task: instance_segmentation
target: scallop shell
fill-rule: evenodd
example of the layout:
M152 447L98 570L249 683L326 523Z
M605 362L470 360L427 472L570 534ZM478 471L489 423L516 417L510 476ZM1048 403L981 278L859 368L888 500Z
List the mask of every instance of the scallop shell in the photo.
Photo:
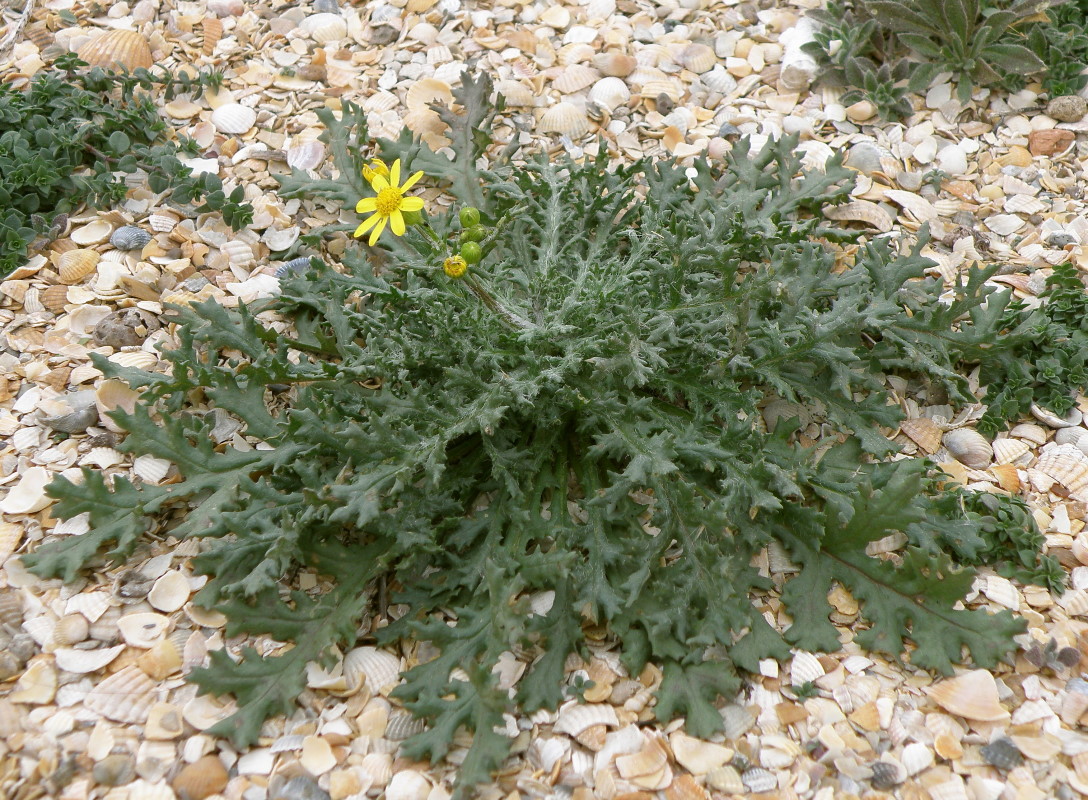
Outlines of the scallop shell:
M40 294L40 302L45 308L54 313L61 313L69 303L68 296L68 286L59 284L45 288Z
M256 121L257 113L253 108L236 103L228 103L218 107L212 112L210 120L214 127L221 133L238 135L243 134L250 130Z
M714 50L710 46L699 43L693 43L686 46L679 55L678 62L687 69L698 74L704 73L710 70L719 62Z
M747 770L741 775L741 779L749 792L756 793L761 793L774 791L778 786L778 781L774 774L768 770L756 767Z
M444 81L432 77L418 80L409 87L405 95L405 105L409 111L428 111L433 113L432 104L437 104L444 107L452 107L454 100L450 85Z
M141 249L150 242L152 237L148 232L136 226L127 225L119 228L112 233L109 239L110 243L117 249L125 251Z
M615 727L620 724L613 705L599 704L580 704L568 705L561 709L557 720L553 727L554 732L577 736L591 726L601 725Z
M616 51L601 53L593 57L592 64L602 75L620 78L625 78L631 74L637 66L637 60L632 56Z
M626 104L630 99L631 93L624 81L617 77L604 77L594 83L588 94L590 100L601 105L610 111L614 111L618 107Z
M325 159L325 145L319 141L309 141L294 145L286 150L286 160L289 166L303 170L309 170L316 169Z
M727 763L734 755L734 751L720 744L716 744L692 737L677 731L669 737L670 748L677 763L694 775L701 776L721 767Z
M664 94L674 103L678 103L682 96L682 90L678 87L674 81L666 79L664 80L650 80L643 83L640 90L640 94L643 99L655 100L659 95Z
M57 259L57 265L61 282L65 284L75 284L94 271L102 257L96 251L87 249L75 249L61 254Z
M532 89L519 81L510 79L496 82L496 92L504 98L507 107L523 107L536 105L536 96Z
M251 264L256 260L251 246L246 242L239 240L232 240L226 242L220 247L220 251L226 256L232 265L239 266L247 266Z
M125 642L134 647L149 648L162 639L165 635L170 624L170 619L163 615L150 612L143 612L122 616L118 621L118 628Z
M990 443L979 433L975 430L970 428L959 428L946 432L943 438L943 442L948 451L956 460L969 467L976 469L984 469L991 463L994 453Z
M851 202L825 209L824 214L829 219L837 221L853 221L865 223L881 232L887 232L891 230L895 221L885 209L875 203L865 200L856 200Z
M804 651L797 651L794 655L790 670L791 684L795 686L813 682L825 675L825 670L822 664L814 654Z
M407 712L397 712L389 716L384 734L384 738L394 741L402 741L423 731L425 727L424 721Z
M597 70L582 64L576 63L566 67L552 82L552 87L563 94L568 94L578 92L592 85L600 78L600 74Z
M171 780L171 785L181 800L192 800L201 799L220 793L226 786L229 780L229 773L217 756L209 754L186 766Z
M929 696L939 705L951 713L970 720L985 721L997 721L1007 719L1010 714L1000 703L995 679L989 671L982 669L967 672L954 678L940 681L927 689Z
M1017 439L999 439L992 442L992 448L995 465L1012 464L1031 452L1031 447L1024 441Z
M310 38L321 45L339 41L347 36L348 30L347 21L339 14L325 12L312 14L302 21L299 27Z
M88 692L84 701L86 707L106 718L119 722L141 724L146 721L149 709L155 701L155 684L140 670L135 666L130 665L105 679Z
M168 613L179 610L187 601L191 592L188 580L184 574L176 570L171 570L158 578L148 595L148 601L155 609Z
M1044 474L1058 482L1072 493L1077 493L1088 487L1088 462L1083 457L1079 457L1066 453L1045 453L1040 456L1035 466L1035 470Z
M432 788L430 782L423 773L413 770L405 770L394 774L385 791L385 800L427 800Z
M55 622L53 633L53 643L59 647L66 647L83 641L89 637L89 621L80 614L66 614Z
M1030 408L1032 414L1037 419L1052 428L1074 427L1079 425L1083 418L1082 412L1076 407L1071 408L1065 417L1060 417L1053 412L1036 404L1032 404Z
M1022 439L1032 443L1042 445L1047 441L1047 432L1042 426L1032 423L1021 423L1012 428L1009 432L1009 437Z
M401 660L389 653L373 647L358 647L346 654L343 669L350 685L357 685L364 680L373 694L386 694L400 682Z
M56 666L63 671L75 674L86 674L96 672L104 668L112 662L126 649L126 645L118 645L113 647L88 650L65 648L58 648L54 653Z
M575 139L582 137L590 130L590 121L584 111L572 103L563 101L547 109L539 120L538 130L543 133L557 133Z
M167 211L158 211L150 215L147 219L148 224L154 231L168 233L174 230L179 221L179 217Z
M150 47L146 38L138 32L130 30L114 30L90 40L81 46L77 52L78 57L92 66L115 69L119 67L131 72L138 68L150 68L154 62Z
M133 473L145 483L155 485L159 484L166 477L171 465L169 461L149 455L143 455L136 458L133 463Z
M19 591L12 589L8 589L0 593L0 626L17 630L21 628L24 620L23 604Z

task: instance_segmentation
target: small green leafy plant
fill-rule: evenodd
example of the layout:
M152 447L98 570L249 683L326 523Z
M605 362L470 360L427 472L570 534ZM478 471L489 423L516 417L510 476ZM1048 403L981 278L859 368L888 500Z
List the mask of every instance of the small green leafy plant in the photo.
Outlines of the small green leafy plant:
M21 91L0 84L0 228L0 276L6 275L26 260L29 245L39 236L48 234L57 216L77 210L83 203L103 207L122 201L128 189L124 176L142 172L153 192L171 191L171 198L180 204L204 199L198 211L218 210L235 230L250 222L253 212L244 201L244 188L237 188L227 197L220 180L212 174L193 175L178 157L200 153L192 140L171 141L167 136L168 127L158 111L150 90L185 91L219 83L220 76L206 75L191 79L156 76L142 69L132 74L114 74L98 68L81 71L87 65L70 54L57 59L52 68L35 75L28 89Z
M409 637L434 643L439 655L409 670L395 694L429 726L403 744L407 757L441 759L464 728L474 735L460 768L460 793L487 779L510 751L502 715L555 706L571 693L563 666L572 651L587 655L584 627L607 627L632 675L652 661L664 670L654 712L663 721L682 715L693 735L707 736L723 724L714 702L740 688L739 670L756 670L760 659L841 647L827 595L838 582L862 603L858 643L946 673L966 655L988 667L1007 654L1025 625L1010 614L958 608L974 577L954 559L979 528L935 483L925 460L881 461L896 448L883 434L901 417L884 386L883 373L925 376L962 401L973 400L956 360L996 337L1001 323L987 269L972 269L947 304L920 251L869 241L843 269L834 244L855 236L823 224L821 208L848 198L851 174L836 156L822 172L803 171L793 136L755 150L741 139L723 166L643 161L608 169L605 156L580 163L534 155L514 164L508 152L481 167L491 83L465 75L455 95L462 113L447 112L456 158L452 163L409 139L379 142L384 160L403 159L455 195L461 208L427 217L386 241L381 262L350 246L339 265L284 276L281 296L229 311L212 301L177 310L178 347L164 352L171 374L150 374L94 357L97 368L144 391L134 411L111 414L128 435L122 448L171 460L179 477L167 486L140 485L85 469L81 485L60 478L50 486L59 518L89 512L90 532L47 542L24 560L36 574L71 579L101 553L123 560L151 524L172 536L206 541L195 567L211 578L196 600L227 614L227 636L262 635L294 646L270 653L217 651L192 677L204 691L236 696L240 710L211 730L243 746L256 742L267 716L293 710L309 661L331 665L373 609L371 586L380 581L398 613L369 640L387 646ZM361 182L366 136L362 112L346 102L342 116L323 115L338 174L315 181L298 170L283 179L282 194L355 202L369 191ZM794 624L779 633L752 604L749 592L771 588L752 558L777 541L800 567L781 596ZM811 448L800 445L794 419L765 430L759 409L776 397L817 410L831 434ZM212 446L208 416L191 405L196 397L236 417L260 447ZM531 664L512 693L499 686L492 667L511 650ZM285 591L281 581L303 566L330 578L327 591ZM894 560L869 557L864 548L896 531L908 538Z

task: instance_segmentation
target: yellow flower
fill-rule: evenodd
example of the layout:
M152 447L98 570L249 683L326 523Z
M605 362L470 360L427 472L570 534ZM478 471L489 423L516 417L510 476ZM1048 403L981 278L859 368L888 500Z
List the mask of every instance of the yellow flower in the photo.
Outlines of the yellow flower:
M397 159L393 164L387 177L376 171L371 180L371 186L377 193L377 197L361 199L356 208L358 213L374 212L354 231L354 237L360 237L373 227L369 240L369 245L374 245L383 231L387 221L395 235L403 235L406 227L403 212L421 210L424 204L421 197L404 197L404 193L416 183L423 175L422 171L417 172L407 179L403 185L399 184L400 178L401 160Z
M367 182L372 184L376 175L380 175L386 178L389 178L389 169L387 165L377 158L372 158L370 165L364 166L362 170L362 175Z
M455 279L462 277L465 273L468 266L466 260L459 255L454 255L444 259L443 268L448 277Z

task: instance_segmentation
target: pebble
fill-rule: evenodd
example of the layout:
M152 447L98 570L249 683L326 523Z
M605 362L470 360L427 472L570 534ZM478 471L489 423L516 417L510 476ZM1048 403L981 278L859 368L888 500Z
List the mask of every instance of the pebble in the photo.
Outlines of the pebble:
M93 332L93 340L97 346L108 346L116 349L141 345L150 333L160 328L160 323L151 313L140 309L130 308L113 312L96 325Z
M69 409L54 415L42 414L39 418L42 424L53 430L71 434L81 433L98 421L98 411L96 405L96 398L94 390L83 390L66 395L62 401Z
M1028 149L1033 156L1050 156L1063 152L1075 141L1076 135L1073 131L1058 129L1045 129L1031 132L1029 136Z
M1064 95L1053 98L1048 103L1045 110L1046 115L1060 122L1072 123L1080 121L1088 112L1088 100L1077 95Z

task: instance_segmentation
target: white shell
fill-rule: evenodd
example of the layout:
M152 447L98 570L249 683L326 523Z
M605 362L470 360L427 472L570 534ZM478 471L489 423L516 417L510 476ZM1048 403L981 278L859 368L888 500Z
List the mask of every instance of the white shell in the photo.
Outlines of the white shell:
M996 683L992 674L983 668L964 673L953 678L939 681L926 690L932 700L948 711L965 719L990 722L1008 719L1010 714L1000 703Z
M724 765L733 757L734 751L727 747L691 737L677 730L669 738L670 747L678 764L696 776L702 776Z
M364 680L373 694L386 694L400 682L401 660L388 652L372 647L358 647L347 653L344 659L344 673L348 680L349 685L358 685L359 681Z
M522 107L535 105L536 97L532 89L520 81L508 79L496 82L496 92L504 97L508 107Z
M236 103L227 103L214 110L211 115L210 121L219 132L229 134L243 134L252 128L256 120L257 114L253 108Z
M181 609L189 597L191 592L188 580L182 572L175 570L171 570L158 578L148 595L148 602L157 610L169 613Z
M138 667L130 665L103 680L88 693L84 701L86 707L107 718L119 722L142 724L146 721L149 709L155 701L155 685Z
M71 240L82 247L87 247L105 242L109 237L113 230L113 225L104 220L96 220L72 231L70 236Z
M123 615L118 621L117 625L122 637L126 643L134 647L149 648L164 637L170 624L170 619L163 615L150 612Z
M143 455L136 458L133 463L133 472L145 483L156 485L163 480L170 468L172 462L149 455Z
M719 61L711 46L699 43L693 43L686 46L680 54L678 60L681 65L695 73L702 74L712 69Z
M1052 428L1074 427L1080 424L1083 418L1082 412L1076 407L1071 408L1065 417L1060 417L1053 412L1036 404L1032 404L1030 408L1032 414L1037 419Z
M590 130L590 121L584 111L572 103L564 101L548 108L540 118L538 129L543 133L555 133L568 136L573 139L580 138Z
M406 770L394 774L385 791L385 800L427 800L431 789L431 784L423 773L413 770Z
M594 83L588 94L590 100L603 106L610 111L614 111L618 107L627 103L630 99L631 93L624 81L617 77L604 77Z
M117 352L110 356L108 360L121 366L147 370L153 368L158 362L158 356L154 353L141 350Z
M389 782L392 776L392 765L393 761L392 754L372 752L365 756L360 765L373 782L373 786L380 788L385 787Z
M993 450L989 442L979 433L975 430L970 428L959 428L947 432L943 438L943 443L953 457L965 465L975 469L984 469L991 463L993 456Z
M34 513L43 509L55 501L46 495L45 488L53 479L53 475L43 467L37 466L28 469L23 473L19 480L8 492L0 503L0 512L7 514L25 514Z
M791 683L795 686L812 682L825 675L824 667L814 654L804 651L797 651L794 655L790 670Z
M255 260L252 248L248 243L240 240L232 240L226 242L221 246L220 250L228 259L232 265L243 267L252 264Z
M65 648L58 648L54 653L57 667L63 671L76 674L83 674L95 672L102 669L113 661L126 649L126 645L118 645L113 647L88 650Z
M87 465L92 465L104 469L118 465L124 462L125 455L112 448L104 447L97 447L92 449L78 462L80 466Z
M106 611L111 605L110 596L104 591L95 591L78 594L69 599L65 607L65 613L80 613L92 623L96 622Z
M992 448L995 464L1010 464L1016 462L1024 456L1031 452L1031 447L1024 441L1017 439L999 439L992 442Z
M174 230L180 220L177 216L167 211L161 210L150 215L147 220L149 227L158 232L163 232L168 233Z
M432 77L418 80L409 87L405 95L405 104L409 111L432 111L431 104L448 107L452 106L454 101L450 85L444 81Z
M558 718L552 729L557 733L564 733L575 737L591 726L600 725L615 727L620 724L614 707L606 704L580 704L566 705L560 709Z
M325 160L325 145L319 141L310 141L294 145L286 150L286 160L289 166L303 170L313 170Z
M915 742L906 746L899 758L907 776L912 776L926 769L934 763L934 754L928 746L919 742Z
M324 44L341 40L347 35L348 26L346 20L338 14L324 12L309 15L299 26L313 41Z
M1048 435L1046 429L1039 425L1034 423L1020 423L1009 431L1009 437L1022 439L1032 443L1041 445L1045 443ZM1061 431L1070 430L1084 430L1079 428L1062 428Z
M198 730L203 731L229 716L235 709L235 704L231 702L224 704L219 703L216 699L208 695L202 695L192 699L183 707L182 712L185 721Z
M1040 472L1058 482L1072 493L1077 493L1088 487L1088 462L1076 449L1077 455L1064 452L1047 452L1040 456L1035 466L1035 471Z
M564 69L552 82L553 88L564 94L568 94L578 92L594 84L600 78L600 74L597 70L582 64L572 64Z

